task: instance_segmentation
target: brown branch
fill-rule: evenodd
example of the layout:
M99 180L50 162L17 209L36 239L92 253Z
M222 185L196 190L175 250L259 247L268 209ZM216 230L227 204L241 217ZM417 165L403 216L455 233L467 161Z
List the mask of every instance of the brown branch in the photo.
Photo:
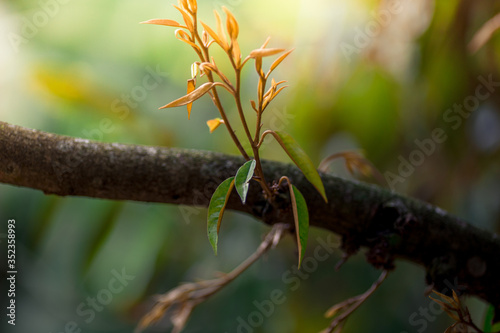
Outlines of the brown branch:
M498 236L478 229L434 206L402 196L376 186L350 181L322 174L328 199L327 205L294 165L263 161L266 178L277 180L286 174L301 191L309 205L311 225L323 228L343 236L343 248L347 255L354 253L362 246L367 246L367 260L379 268L391 268L395 258L402 258L424 266L427 272L427 282L440 292L453 286L461 293L476 295L500 308L500 240ZM233 175L244 162L243 158L218 153L158 147L102 143L45 133L0 122L0 182L42 190L47 194L83 196L110 199L168 203L193 206L207 206L211 195L221 181ZM293 221L287 200L271 206L267 204L258 186L251 186L246 205L242 205L236 194L232 195L227 208L248 213L269 224Z

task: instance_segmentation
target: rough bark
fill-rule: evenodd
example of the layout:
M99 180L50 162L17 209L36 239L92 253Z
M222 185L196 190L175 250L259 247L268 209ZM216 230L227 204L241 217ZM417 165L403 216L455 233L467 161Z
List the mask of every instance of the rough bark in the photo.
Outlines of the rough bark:
M343 250L348 254L354 253L361 247L367 247L367 260L376 267L392 268L395 258L403 258L425 267L428 283L433 283L438 292L454 284L459 292L477 296L500 308L500 240L497 235L479 229L432 205L400 195L379 187L322 174L328 199L327 205L295 166L274 161L263 161L266 178L276 180L284 174L301 190L309 206L311 225L329 230L343 236ZM218 153L171 148L102 143L46 133L0 122L0 182L40 190L47 194L66 196L84 196L117 200L130 200L194 206L207 206L211 195L221 181L235 174L236 170L244 162L242 158ZM266 203L258 186L251 186L246 205L242 205L235 193L231 197L227 208L247 213L268 224L291 221L291 211L284 194L273 206Z

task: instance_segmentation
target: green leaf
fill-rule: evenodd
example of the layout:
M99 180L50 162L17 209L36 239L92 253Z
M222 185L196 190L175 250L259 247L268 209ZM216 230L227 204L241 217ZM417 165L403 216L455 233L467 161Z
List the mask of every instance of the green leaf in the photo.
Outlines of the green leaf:
M304 175L308 180L318 191L322 196L326 203L328 202L325 191L324 186L320 177L317 170L312 162L305 152L301 149L297 142L288 134L282 131L273 131L269 133L271 133L296 165L302 171Z
M214 251L215 255L217 255L217 251L218 235L224 211L229 197L234 186L234 177L230 177L221 183L216 190L212 196L209 206L208 211L208 222L207 229L208 237Z
M494 307L491 305L490 305L487 310L486 314L485 315L483 331L489 333L487 332L491 332L492 327L492 323L494 315Z
M487 333L500 331L500 322L493 325L492 326L494 316L495 314L495 310L494 306L490 305L487 310L486 314L485 315L483 331Z
M238 193L241 199L243 204L245 204L248 191L249 187L249 182L253 176L256 164L256 160L251 160L246 162L243 166L240 167L236 174L235 179L235 186Z
M305 200L303 196L299 190L293 185L289 181L289 186L294 218L296 235L297 243L299 252L299 256L298 267L300 268L302 260L303 260L307 243L308 238L309 222L309 218L307 205Z

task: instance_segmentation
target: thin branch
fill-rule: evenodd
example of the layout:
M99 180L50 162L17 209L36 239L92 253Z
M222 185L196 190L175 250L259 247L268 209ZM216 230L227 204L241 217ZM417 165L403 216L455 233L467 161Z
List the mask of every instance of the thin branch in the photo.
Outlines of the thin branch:
M174 307L182 309L174 313L171 318L175 328L175 332L180 332L183 328L193 309L199 304L203 302L221 290L243 273L254 263L270 250L276 247L284 235L284 233L289 226L280 223L274 225L272 229L265 237L255 252L233 270L226 274L222 274L219 278L183 284L158 297L157 302L151 311L142 318L136 330L136 333L141 332L163 317L169 308ZM186 308L188 311L181 311Z
M385 280L388 274L388 271L384 270L379 277L366 292L335 305L328 310L325 316L330 317L337 316L331 323L329 327L320 333L333 333L338 331L340 332L342 328L349 316L353 313L376 291Z

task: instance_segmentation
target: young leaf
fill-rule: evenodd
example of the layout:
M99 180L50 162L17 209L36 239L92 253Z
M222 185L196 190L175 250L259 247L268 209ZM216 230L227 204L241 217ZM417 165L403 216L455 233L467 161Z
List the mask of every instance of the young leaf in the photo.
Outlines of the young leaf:
M202 85L195 90L188 94L160 108L161 109L174 107L186 105L191 103L200 98L216 85L220 85L219 84L211 82L207 82Z
M186 9L173 5L182 15L186 25L189 31L193 31L194 29L193 20L191 16L187 11Z
M256 49L250 52L249 56L252 58L259 58L266 57L278 54L286 50L284 49L280 49L274 48L266 49L260 48L262 49Z
M269 133L271 133L296 165L302 171L304 175L309 181L318 191L322 196L326 203L328 202L325 191L324 186L320 177L314 165L310 159L304 151L300 147L297 143L290 135L285 132L281 131L273 131Z
M253 176L256 164L256 160L251 160L246 162L243 166L240 167L236 174L235 179L235 186L238 193L241 199L243 204L245 204L248 191L249 187L249 182Z
M189 94L194 91L196 87L195 86L195 80L193 79L191 79L187 81L187 94ZM187 104L188 118L189 121L190 117L190 116L192 108L192 103L188 103L190 104Z
M290 197L291 197L293 211L295 226L296 236L299 254L298 268L300 268L304 256L308 238L309 220L308 210L306 202L303 196L299 190L293 185L289 182Z
M211 28L203 22L200 21L206 32L213 38L215 42L221 46L222 48L226 47L224 43L217 33Z
M234 16L226 7L222 6L223 11L226 13L227 18L226 22L227 28L227 30L232 41L234 43L238 37L239 32L239 28L238 23Z
M197 11L197 1L195 0L191 0L187 1L189 2L189 7L193 13L196 13Z
M229 197L234 186L234 177L230 177L221 183L216 190L212 196L209 206L208 211L208 220L207 229L208 237L216 256L217 254L218 235L224 211Z
M146 24L161 25L166 26L177 27L186 28L179 23L173 20L163 19L153 19L139 23L142 24Z
M271 74L271 73L288 55L294 51L293 49L288 51L282 55L277 59L273 62L268 72L267 77Z
M210 133L213 133L220 125L224 123L224 120L223 120L219 118L217 118L209 120L206 122L208 127L209 127Z
M214 10L214 14L216 19L217 29L217 33L222 43L222 44L219 45L226 51L230 48L229 47L226 36L224 32L224 31L221 18L219 14L216 10Z

